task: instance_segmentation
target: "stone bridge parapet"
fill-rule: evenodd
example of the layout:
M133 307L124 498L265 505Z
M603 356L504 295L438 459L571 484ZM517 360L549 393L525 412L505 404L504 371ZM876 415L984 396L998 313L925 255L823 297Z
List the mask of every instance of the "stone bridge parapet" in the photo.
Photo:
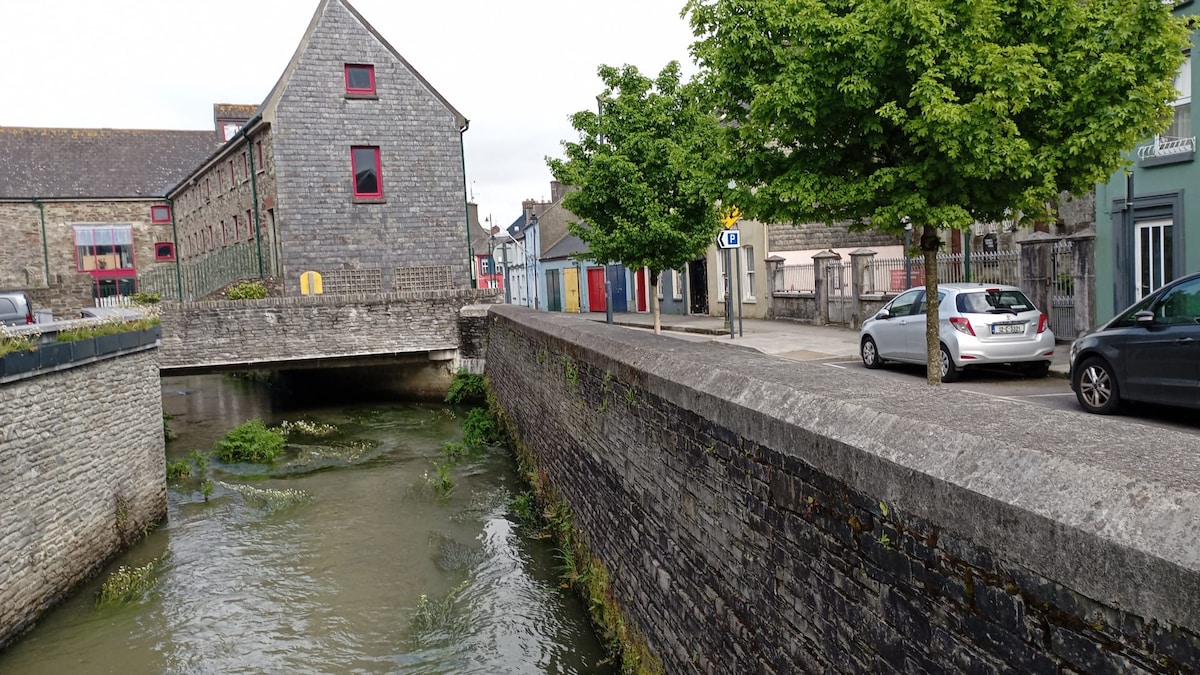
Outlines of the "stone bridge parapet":
M164 371L213 370L244 368L283 368L347 358L426 354L439 360L452 360L463 343L462 311L465 306L498 302L500 297L495 291L475 289L362 295L336 295L194 302L165 302L162 309L161 367Z

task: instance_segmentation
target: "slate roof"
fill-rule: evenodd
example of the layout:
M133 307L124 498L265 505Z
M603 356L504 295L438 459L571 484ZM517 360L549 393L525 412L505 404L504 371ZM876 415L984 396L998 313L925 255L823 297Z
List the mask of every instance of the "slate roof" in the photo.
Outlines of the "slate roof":
M218 103L213 105L214 111L214 122L217 120L248 120L256 114L259 104L222 104Z
M71 129L0 127L0 198L65 198L162 197L166 191L209 157L219 146L211 130L196 131L97 129Z
M586 244L579 238L572 234L568 234L546 252L541 260L550 260L565 259L569 258L571 254L586 252L589 250Z

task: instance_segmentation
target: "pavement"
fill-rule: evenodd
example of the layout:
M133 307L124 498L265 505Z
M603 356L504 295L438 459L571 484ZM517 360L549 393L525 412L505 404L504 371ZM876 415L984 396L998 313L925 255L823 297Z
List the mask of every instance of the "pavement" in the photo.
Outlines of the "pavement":
M662 314L660 320L663 332L683 339L724 343L757 350L764 353L796 360L859 360L859 332L838 326L817 325L788 320L743 319L735 321L733 338L723 317ZM653 329L653 316L648 313L614 313L613 324L636 328ZM1070 342L1059 342L1052 358L1050 373L1052 377L1067 378ZM587 313L584 317L600 322L607 321L604 313Z

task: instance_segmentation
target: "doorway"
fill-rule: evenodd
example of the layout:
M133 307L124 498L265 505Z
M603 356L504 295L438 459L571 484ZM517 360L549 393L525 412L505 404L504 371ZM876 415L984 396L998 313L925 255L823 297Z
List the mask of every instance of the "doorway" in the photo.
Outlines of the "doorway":
M689 303L689 314L708 315L707 261L703 257L689 262L687 268L687 287Z

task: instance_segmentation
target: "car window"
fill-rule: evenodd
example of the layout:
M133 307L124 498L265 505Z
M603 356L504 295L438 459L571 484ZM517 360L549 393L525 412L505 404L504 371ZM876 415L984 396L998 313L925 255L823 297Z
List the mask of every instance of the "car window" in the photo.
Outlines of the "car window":
M919 314L925 314L927 310L926 294L922 291L919 307L916 313ZM938 295L939 297L939 308L945 300L946 296L946 292L939 291Z
M1018 289L987 289L979 292L960 293L957 297L956 304L958 311L965 314L975 313L1010 314L1036 310L1036 306Z
M910 290L900 295L893 301L889 307L889 312L891 316L902 316L909 315L919 296L923 295L923 291L919 290Z
M15 304L11 299L0 297L0 315L13 315L17 314L17 309Z
M1200 313L1200 278L1179 285L1164 294L1154 309L1156 322L1166 324L1196 324Z

